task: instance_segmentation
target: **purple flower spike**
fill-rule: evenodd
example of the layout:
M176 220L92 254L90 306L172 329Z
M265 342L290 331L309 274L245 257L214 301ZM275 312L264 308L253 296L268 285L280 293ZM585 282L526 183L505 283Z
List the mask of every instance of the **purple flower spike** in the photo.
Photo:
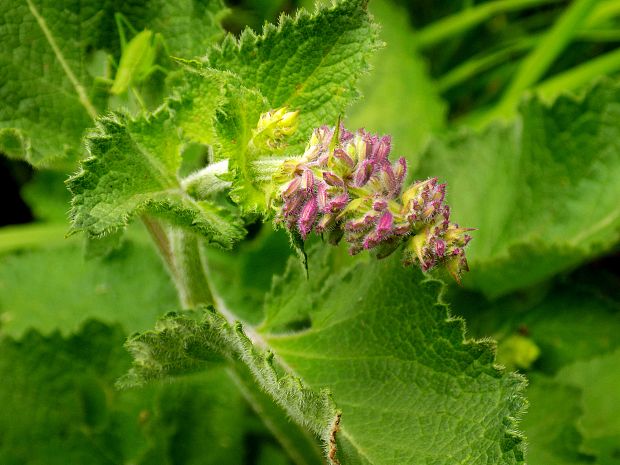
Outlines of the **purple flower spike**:
M419 181L403 190L403 182L407 173L407 162L402 157L392 164L389 160L391 141L389 136L378 137L361 129L352 134L341 125L337 143L332 143L335 129L324 126L313 132L308 146L301 157L284 162L281 170L274 178L280 185L280 196L273 204L278 210L275 221L292 230L297 230L304 240L311 231L327 234L327 239L331 244L343 239L349 244L349 252L353 255L368 249L374 249L378 258L384 258L404 243L404 264L416 263L425 271L442 264L458 281L462 272L468 270L464 250L471 237L465 233L471 230L450 222L450 208L444 204L446 185L433 178Z

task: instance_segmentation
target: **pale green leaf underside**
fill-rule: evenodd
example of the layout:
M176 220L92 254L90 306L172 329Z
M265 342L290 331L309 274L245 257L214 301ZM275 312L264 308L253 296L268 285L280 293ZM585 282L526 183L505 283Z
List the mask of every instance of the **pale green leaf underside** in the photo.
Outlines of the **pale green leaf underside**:
M223 34L219 21L223 11L221 0L209 0L202 2L187 0L171 3L164 0L150 0L139 5L109 1L62 2L47 0L28 0L16 2L6 1L0 4L0 42L4 45L0 51L0 151L9 156L24 159L36 166L44 166L68 156L71 162L82 154L81 139L85 130L93 125L93 118L108 107L108 94L104 84L97 81L92 63L97 51L104 51L119 61L121 50L114 14L120 11L138 31L147 28L162 34L170 53L175 56L191 57L201 53Z
M300 9L294 18L282 16L277 27L267 24L260 36L247 29L238 40L229 35L221 45L206 51L205 62L211 67L234 72L241 77L245 86L259 90L267 99L272 108L284 106L301 111L296 148L302 149L312 130L324 124L333 124L349 103L359 96L355 87L359 78L367 69L366 59L377 46L376 27L370 20L366 8L367 0L342 0L332 7L319 10L312 15Z
M482 290L489 295L498 295L535 283L610 250L620 239L620 159L620 86L605 82L593 88L581 99L562 96L550 107L533 98L521 106L520 116L512 126L491 128L482 134L461 133L434 143L426 153L416 176L437 176L448 183L448 203L452 206L455 220L465 226L477 228L468 252L471 271L465 278L465 284Z

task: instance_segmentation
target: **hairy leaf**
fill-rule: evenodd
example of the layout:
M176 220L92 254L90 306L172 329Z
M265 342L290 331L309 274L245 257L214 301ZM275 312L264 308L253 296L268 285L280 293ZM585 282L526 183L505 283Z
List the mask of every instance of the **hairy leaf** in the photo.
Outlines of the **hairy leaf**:
M583 98L561 97L550 107L533 98L522 105L520 117L512 126L491 128L482 134L461 133L444 140L436 141L426 153L417 176L436 176L448 182L448 202L453 207L454 217L464 226L479 228L468 252L471 271L463 283L482 290L488 295L495 296L533 284L609 251L620 239L620 184L616 181L620 176L620 85L605 82L591 89Z
M181 165L180 154L181 141L173 124L169 107L163 107L154 114L136 119L120 114L110 115L97 121L97 130L88 136L87 141L90 157L82 163L81 171L68 180L68 186L73 195L71 212L72 222L72 232L83 231L94 237L107 235L123 229L131 217L144 213L163 218L179 226L195 231L214 243L226 248L243 236L243 228L238 219L225 209L212 202L196 200L185 192L176 173ZM213 106L217 104L220 91L216 88L212 90Z
M452 462L470 461L474 463L523 463L523 440L515 430L515 417L520 414L524 402L520 392L524 382L517 376L504 373L493 365L493 349L488 342L464 341L463 321L450 317L448 310L437 298L441 287L438 282L424 280L420 272L403 268L396 256L383 261L361 264L343 272L328 283L310 314L310 329L293 334L288 333L267 335L266 340L291 369L315 389L329 388L342 415L338 436L339 454L345 464L443 463L448 456ZM287 294L295 293L298 289L289 282Z
M397 259L392 258L381 262L355 266L329 282L316 305L308 311L310 327L297 333L269 333L280 325L262 324L259 332L245 325L246 337L240 324L233 326L212 310L200 320L187 316L172 316L162 321L156 331L142 334L132 339L129 344L135 358L134 368L127 379L135 384L164 375L205 369L214 356L229 358L237 369L249 369L257 383L298 422L305 425L325 441L327 456L339 459L342 464L394 464L443 461L448 456L457 461L471 460L477 463L523 464L522 438L515 430L515 417L521 414L523 379L504 373L493 365L493 350L491 344L464 340L462 320L450 318L446 307L438 301L440 283L424 281L420 272L403 269ZM300 272L276 286L288 295L305 295L306 277ZM312 287L318 288L324 281L310 266ZM256 345L274 350L275 360L258 350ZM338 411L325 391L331 391ZM293 304L284 313L296 312ZM283 314L278 323L288 319Z
M86 128L93 126L93 119L108 108L109 94L101 78L113 79L112 71L106 62L108 54L118 63L121 53L119 34L114 17L115 13L121 13L138 31L147 28L162 35L169 53L175 56L191 57L200 53L221 36L222 30L219 21L224 10L221 0L182 0L173 4L164 0L149 0L145 2L88 1L82 2L39 0L27 0L22 2L3 2L0 6L0 40L3 45L0 58L0 150L9 156L24 159L36 166L45 166L67 157L71 162L83 153L80 141Z
M300 127L294 148L302 149L313 128L326 124L334 124L350 102L359 96L355 84L367 68L366 60L377 46L376 27L371 21L366 10L367 0L342 0L331 7L318 10L313 15L301 10L293 18L282 16L277 27L267 24L259 36L247 28L238 40L229 35L221 45L207 51L205 59L208 66L219 69L232 71L241 77L245 86L251 89L257 89L268 101L272 108L287 106L291 109L300 111Z
M281 367L274 363L273 354L256 349L239 323L232 325L212 309L207 309L201 314L180 315L172 314L159 322L155 331L140 334L129 339L127 346L134 357L134 368L119 382L124 386L139 386L148 381L169 376L204 370L213 362L225 359L231 362L241 373L242 378L248 377L271 396L293 419L327 442L329 438L331 426L338 418L338 413L326 391L316 392L306 388L299 379L283 374Z

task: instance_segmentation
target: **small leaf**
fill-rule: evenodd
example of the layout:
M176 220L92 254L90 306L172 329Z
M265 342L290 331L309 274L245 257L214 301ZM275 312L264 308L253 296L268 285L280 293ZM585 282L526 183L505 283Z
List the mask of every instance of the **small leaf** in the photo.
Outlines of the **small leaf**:
M181 163L180 154L181 141L173 124L171 112L166 106L151 115L134 119L122 114L114 114L101 119L97 122L97 129L88 136L86 145L91 156L84 161L80 172L69 179L67 183L73 195L71 212L72 224L71 232L84 231L95 237L113 233L124 228L132 217L144 213L163 218L179 226L195 231L217 245L227 248L243 236L244 230L238 219L223 208L212 202L195 200L182 189L177 173ZM214 93L219 96L219 90L215 88Z

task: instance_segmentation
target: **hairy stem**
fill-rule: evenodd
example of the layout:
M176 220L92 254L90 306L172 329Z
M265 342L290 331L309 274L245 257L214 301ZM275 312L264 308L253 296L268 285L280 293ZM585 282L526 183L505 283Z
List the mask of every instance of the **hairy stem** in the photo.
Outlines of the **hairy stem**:
M179 229L165 228L155 219L145 216L143 220L159 250L176 285L183 308L195 308L200 304L212 305L233 325L237 318L211 289L207 262L203 258L201 239L197 236ZM248 403L255 411L282 446L295 465L319 465L324 463L321 449L317 440L310 431L292 422L284 410L276 404L270 396L259 388L252 374L244 364L237 360L230 360L230 367L228 373ZM244 324L244 333L259 347L265 349L267 345L251 326ZM285 365L282 369L289 369Z
M178 229L172 229L169 234L176 279L175 283L179 292L179 297L184 308L195 308L200 304L212 305L215 303L213 297L206 274L201 263L199 239L195 234Z

